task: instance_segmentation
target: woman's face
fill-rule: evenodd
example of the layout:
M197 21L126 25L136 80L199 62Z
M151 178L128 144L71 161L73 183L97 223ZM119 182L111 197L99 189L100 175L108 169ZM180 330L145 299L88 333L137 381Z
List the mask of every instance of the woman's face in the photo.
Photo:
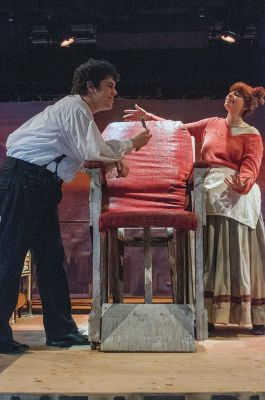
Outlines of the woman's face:
M244 99L240 92L236 90L229 92L225 99L224 106L228 112L232 113L233 114L242 114L243 110L246 109Z

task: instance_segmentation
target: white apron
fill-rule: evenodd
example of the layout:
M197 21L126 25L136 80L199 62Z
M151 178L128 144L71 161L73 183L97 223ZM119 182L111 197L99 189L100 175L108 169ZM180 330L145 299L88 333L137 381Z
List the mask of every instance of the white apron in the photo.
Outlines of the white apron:
M206 215L222 215L234 219L243 224L248 226L255 230L261 210L261 193L258 185L254 184L248 194L239 194L225 184L223 179L228 178L231 182L231 175L234 175L236 171L228 167L221 166L219 167L210 168L209 174L205 177L204 182L206 206Z

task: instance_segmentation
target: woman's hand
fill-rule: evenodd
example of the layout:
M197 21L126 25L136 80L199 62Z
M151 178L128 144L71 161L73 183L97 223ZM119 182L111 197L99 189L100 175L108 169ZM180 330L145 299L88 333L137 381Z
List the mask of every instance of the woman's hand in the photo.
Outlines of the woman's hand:
M124 157L123 159L116 163L118 175L117 174L117 178L121 177L125 177L128 176L129 172L129 166L127 161Z
M123 117L124 120L127 121L140 121L142 116L146 121L153 119L152 118L152 114L148 113L147 111L135 104L135 109L133 110L124 110L125 115Z
M235 175L231 175L231 180L230 180L227 178L225 178L224 182L232 189L236 191L239 191L243 189L247 186L247 184L250 179L250 177L242 178L237 174L233 174Z
M143 131L130 138L132 140L133 146L136 150L138 150L149 142L152 136L149 129L147 129Z

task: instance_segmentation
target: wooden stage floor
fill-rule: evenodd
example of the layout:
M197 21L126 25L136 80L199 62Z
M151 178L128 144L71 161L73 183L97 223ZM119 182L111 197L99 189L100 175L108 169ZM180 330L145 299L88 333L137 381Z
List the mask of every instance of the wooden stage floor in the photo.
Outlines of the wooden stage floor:
M235 399L265 400L265 337L255 337L250 334L250 327L217 326L217 337L197 344L197 351L193 353L104 353L96 351L91 351L89 346L80 347L76 346L69 349L62 349L46 347L41 316L21 317L14 326L15 339L30 345L31 349L29 353L21 356L9 355L0 355L0 400L8 400L12 398L11 394L18 394L16 399L31 400L46 398L40 395L52 394L56 397L46 397L53 399L62 398L59 394L75 396L65 398L84 399L89 395L88 399L105 399L122 397L130 399L134 398L182 400ZM87 328L87 315L75 315L79 328Z

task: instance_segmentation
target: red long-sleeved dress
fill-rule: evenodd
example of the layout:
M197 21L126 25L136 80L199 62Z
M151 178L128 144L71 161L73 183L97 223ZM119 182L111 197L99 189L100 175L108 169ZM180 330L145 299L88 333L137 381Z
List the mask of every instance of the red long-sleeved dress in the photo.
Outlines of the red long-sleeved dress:
M249 127L250 133L238 134L232 134L232 128L226 123L225 119L216 117L206 119L193 123L186 124L186 126L191 135L202 141L201 156L202 160L221 165L231 168L239 172L240 177L244 178L248 177L249 179L246 186L238 192L242 194L248 193L255 182L258 174L262 159L263 151L263 146L262 139L258 132L253 133L253 127ZM249 129L243 128L245 132Z
M185 124L190 134L202 142L201 153L201 159L214 165L209 174L211 183L209 193L208 200L212 200L220 206L221 212L208 213L205 231L205 268L204 275L205 307L208 312L208 321L213 323L265 325L265 274L264 270L265 248L265 230L262 216L260 210L260 198L256 201L256 196L260 196L260 191L255 182L258 175L263 153L263 145L261 137L256 129L246 124L242 127L230 127L223 118L214 117L187 124ZM241 178L249 178L245 186L235 193L224 185L220 176L228 177L237 171ZM251 215L255 228L251 228L249 215L246 219L247 223L242 223L242 217L252 207L256 208L256 219ZM161 120L161 118L151 114L152 120ZM233 213L236 203L240 204L238 210ZM214 178L219 177L219 182L214 186ZM233 201L229 204L229 190L230 197ZM229 207L232 212L228 213ZM246 198L250 199L248 204Z
M204 281L205 287L205 306L208 311L209 322L216 323L227 323L265 325L265 275L264 271L265 239L263 220L260 211L259 189L255 182L258 175L263 153L262 139L258 132L255 128L248 126L234 128L229 126L224 119L215 117L202 120L194 123L186 124L188 131L202 142L201 153L201 159L221 168L211 168L209 180L212 184L212 194L208 196L214 205L223 206L220 213L208 213L205 231L206 248ZM223 173L229 176L227 171L237 172L243 178L249 178L245 187L235 193L219 180L218 184L214 186L214 179ZM245 213L251 213L255 205L257 213L254 230L250 228L251 224L244 224L240 218ZM238 211L232 216L226 211L230 209L232 214L239 203ZM229 199L233 200L229 205ZM239 205L241 200L243 205Z

